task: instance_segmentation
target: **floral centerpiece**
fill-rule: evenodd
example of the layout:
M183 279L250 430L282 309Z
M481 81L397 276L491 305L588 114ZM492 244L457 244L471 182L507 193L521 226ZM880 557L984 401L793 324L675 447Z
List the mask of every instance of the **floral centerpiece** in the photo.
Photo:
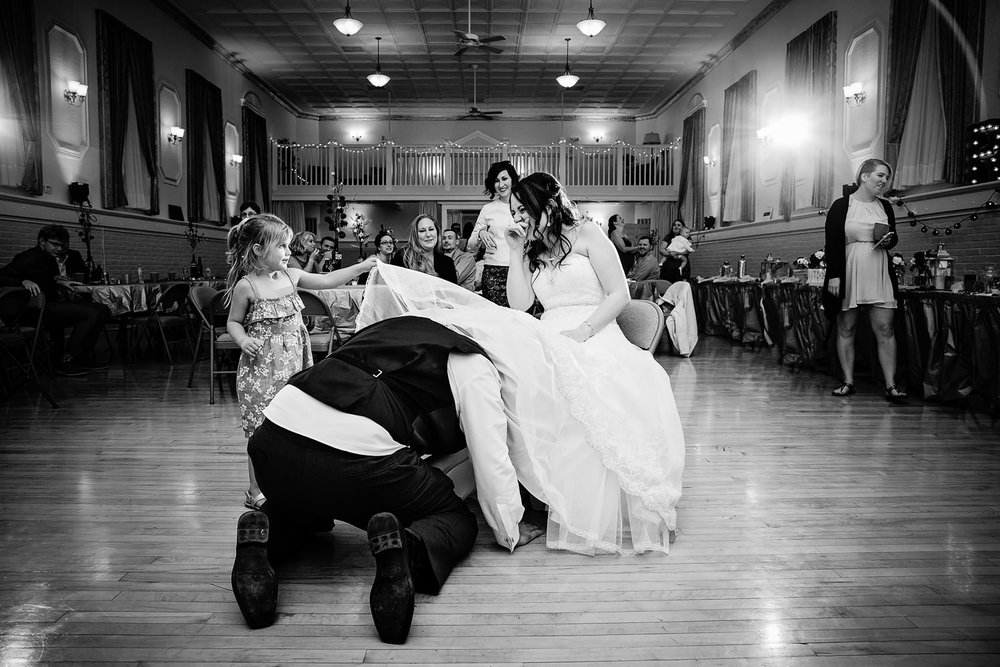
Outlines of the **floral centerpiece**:
M195 251L197 247L205 238L204 234L202 234L192 221L188 221L187 226L184 232L185 241L189 246L192 252L192 257L191 261L193 265L196 261L195 256Z
M896 252L892 254L891 265L897 280L897 285L902 285L906 269L906 261L901 253Z
M359 260L364 258L364 244L368 241L371 236L366 227L369 221L364 214L360 212L356 212L353 217L348 223L348 226L351 230L358 246Z

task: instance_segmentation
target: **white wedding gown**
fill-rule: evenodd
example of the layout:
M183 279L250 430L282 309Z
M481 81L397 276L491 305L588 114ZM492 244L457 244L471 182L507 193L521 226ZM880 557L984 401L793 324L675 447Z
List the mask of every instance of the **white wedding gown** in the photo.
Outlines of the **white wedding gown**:
M676 529L676 505L680 497L684 457L683 433L667 374L648 353L630 344L614 322L581 345L559 332L578 326L604 298L604 292L587 256L572 253L561 266L543 268L534 281L535 293L546 310L540 321L524 313L501 307L451 283L413 271L380 263L370 276L358 319L358 328L386 318L406 314L427 317L472 338L483 347L499 373L505 417L507 451L475 452L475 443L470 442L470 453L475 469L478 499L499 543L512 548L523 512L516 485L508 483L510 466L526 489L549 506L546 546L585 554L669 551L669 533Z

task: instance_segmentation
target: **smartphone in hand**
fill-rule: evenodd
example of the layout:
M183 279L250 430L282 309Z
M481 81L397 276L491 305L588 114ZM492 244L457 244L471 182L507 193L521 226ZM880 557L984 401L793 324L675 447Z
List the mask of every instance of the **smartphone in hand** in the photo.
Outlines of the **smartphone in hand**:
M894 233L890 231L885 233L879 240L874 243L873 248L876 249L882 249L887 248L890 244L892 240Z

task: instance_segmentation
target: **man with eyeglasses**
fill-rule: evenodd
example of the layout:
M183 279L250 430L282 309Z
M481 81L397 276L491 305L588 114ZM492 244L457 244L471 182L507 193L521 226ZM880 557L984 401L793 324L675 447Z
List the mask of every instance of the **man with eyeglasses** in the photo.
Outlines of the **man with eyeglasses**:
M50 333L57 358L56 373L65 376L79 376L87 374L90 370L107 368L107 364L94 360L94 348L99 335L110 316L110 310L102 304L72 300L72 292L57 280L60 276L59 260L68 250L69 234L65 227L55 224L44 226L39 230L36 247L21 252L0 270L0 286L24 287L33 298L44 293L45 303L43 324ZM72 333L64 345L64 330L72 326Z
M326 273L334 270L340 267L341 257L337 256L340 254L337 250L337 241L331 236L325 236L320 240L320 245L322 252L322 263L321 272Z

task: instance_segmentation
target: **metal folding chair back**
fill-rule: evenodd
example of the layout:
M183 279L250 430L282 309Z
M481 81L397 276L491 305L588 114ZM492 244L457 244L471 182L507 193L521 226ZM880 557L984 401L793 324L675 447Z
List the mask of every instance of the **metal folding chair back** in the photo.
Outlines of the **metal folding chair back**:
M317 295L311 291L300 289L298 293L303 302L304 306L302 313L303 317L315 317L319 323L321 318L325 318L330 327L330 331L310 331L310 347L313 352L323 352L328 355L334 348L341 345L343 341L331 310L327 304Z
M38 390L55 409L59 407L49 393L40 385L34 362L35 345L38 339L38 333L41 329L44 304L43 299L36 320L26 329L23 325L23 319L30 303L34 306L32 297L25 288L0 288L0 352L3 352L5 360L9 360L24 376L21 384L29 384ZM17 387L8 376L6 363L0 363L0 378L5 386L9 386L8 397ZM23 355L23 362L18 358L17 351Z
M198 315L200 323L192 366L189 374L188 387L192 386L195 372L199 359L199 353L202 340L208 338L210 377L210 404L214 404L215 386L216 378L225 375L235 375L237 371L236 367L229 369L218 369L219 352L226 350L241 350L226 330L229 308L224 302L225 293L206 286L196 286L190 289L189 300Z

